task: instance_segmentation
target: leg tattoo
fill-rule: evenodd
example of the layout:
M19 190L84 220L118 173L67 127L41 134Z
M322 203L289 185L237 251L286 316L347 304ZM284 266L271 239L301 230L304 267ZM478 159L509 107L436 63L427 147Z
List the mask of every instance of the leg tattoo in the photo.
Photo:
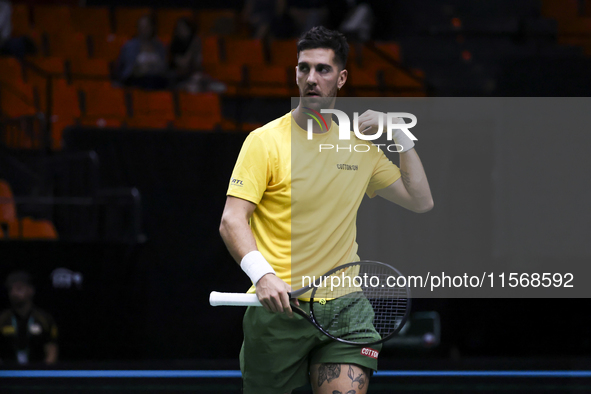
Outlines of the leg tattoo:
M340 376L341 368L341 364L320 364L318 371L318 386L320 386L326 381L329 383Z

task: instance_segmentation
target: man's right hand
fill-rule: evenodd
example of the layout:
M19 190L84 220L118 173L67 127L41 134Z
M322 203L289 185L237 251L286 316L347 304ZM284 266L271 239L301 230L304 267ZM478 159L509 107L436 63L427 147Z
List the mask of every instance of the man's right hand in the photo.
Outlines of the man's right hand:
M256 293L260 302L267 311L277 313L286 313L289 318L293 317L293 312L291 308L288 292L291 292L291 287L285 282L272 273L270 273L263 276L256 284ZM297 298L294 304L299 305Z

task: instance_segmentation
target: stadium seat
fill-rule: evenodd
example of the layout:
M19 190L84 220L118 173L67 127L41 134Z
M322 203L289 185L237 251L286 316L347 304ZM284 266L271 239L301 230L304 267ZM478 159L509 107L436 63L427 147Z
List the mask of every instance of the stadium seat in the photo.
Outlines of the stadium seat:
M76 7L71 9L72 21L74 30L78 32L93 36L105 36L111 33L111 25L108 7Z
M554 18L560 20L567 20L576 18L578 14L578 0L542 0L541 14L544 16Z
M127 115L124 89L112 87L109 82L102 82L88 81L84 84L74 83L74 86L82 90L84 99L84 110L80 124L93 125L97 125L103 127L107 125L121 124L121 122Z
M70 65L70 70L72 77L77 76L97 77L101 77L107 79L110 77L111 73L110 62L106 60L102 59L95 58L91 59L87 59L80 57L82 58L76 58L71 60Z
M218 36L209 36L202 39L202 43L203 63L206 64L220 64L220 54L219 47L220 45Z
M214 78L219 80L227 84L227 88L226 95L236 95L238 88L243 82L243 67L238 65L214 64L204 64L204 71L209 75Z
M173 34L174 28L177 21L181 18L187 18L192 21L194 21L195 17L193 10L189 9L157 9L156 14L157 34L164 42L169 42Z
M60 57L27 57L26 61L32 65L33 71L32 73L34 73L36 69L40 69L43 73L49 73L58 76L63 76L65 73L65 66L64 59Z
M270 52L271 62L273 65L282 66L297 67L297 40L273 40L270 45Z
M61 149L62 145L62 135L65 127L73 125L81 115L78 92L74 86L68 85L65 79L54 79L52 87L52 115L50 119L51 125L52 149Z
M381 50L394 59L400 62L401 60L401 52L400 45L395 42L376 42L375 45L379 50Z
M82 33L69 32L65 33L55 33L47 34L47 38L49 54L53 57L60 57L66 59L88 58L89 55L88 50L87 40L86 36Z
M347 67L349 72L347 80L347 84L351 87L356 88L378 88L377 69L373 67L360 67L354 64L349 64Z
M50 33L70 32L73 31L72 19L71 18L70 7L62 5L37 5L33 7L33 20L35 28L41 32Z
M115 33L118 35L131 37L135 35L137 31L137 23L140 18L144 16L152 13L152 9L147 7L138 7L134 8L122 7L117 7L115 10Z
M35 115L37 111L35 104L35 95L33 86L21 82L17 82L9 86L0 86L0 107L2 114L10 118L15 118L23 116L28 116Z
M0 73L0 82L2 83L11 85L11 84L20 82L24 84L23 80L22 67L20 62L16 58L6 57L0 57L0 70L3 70Z
M245 39L229 38L230 37L224 39L225 56L225 61L227 64L242 65L261 65L265 64L265 61L262 42L256 39Z
M135 89L131 91L132 105L132 117L149 117L169 120L170 121L174 120L175 116L174 102L172 93L168 91L146 91Z
M411 88L415 89L418 88L423 88L423 83L415 78L414 78L403 71L398 69L387 69L383 71L383 80L386 87ZM415 75L420 78L422 75Z
M12 35L16 37L24 35L28 35L31 28L29 8L27 4L12 4L12 13L11 17L12 27Z
M199 32L202 35L218 34L220 35L231 34L236 24L236 12L232 10L200 10L196 16Z
M16 205L14 203L12 190L8 182L4 179L0 179L0 198L3 198L0 202L0 223L12 223L17 221Z
M29 217L26 217L21 220L21 234L22 238L29 239L57 239L58 237L57 231L51 221L45 220L36 220Z
M220 100L218 95L208 93L202 94L193 94L185 92L179 92L178 97L180 112L180 117L173 122L175 127L183 129L206 130L211 130L220 125L222 121Z
M121 48L130 38L127 36L117 36L113 34L110 34L106 36L96 36L92 37L92 42L90 54L92 58L98 58L103 59L109 61L115 61L119 56Z
M249 96L264 97L288 97L290 93L288 88L287 79L288 72L286 67L280 66L262 66L258 65L248 67L248 89L247 93Z

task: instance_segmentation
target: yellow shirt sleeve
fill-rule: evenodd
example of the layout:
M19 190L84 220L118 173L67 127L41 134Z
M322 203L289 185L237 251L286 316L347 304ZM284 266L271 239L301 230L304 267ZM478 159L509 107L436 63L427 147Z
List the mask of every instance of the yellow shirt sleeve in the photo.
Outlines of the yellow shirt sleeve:
M243 145L234 168L228 189L227 195L237 197L251 202L255 204L259 203L268 185L271 174L269 163L269 153L266 146L259 136L250 132Z
M378 153L378 158L371 177L370 181L366 190L366 194L371 198L376 196L376 191L389 186L401 177L399 168L387 158L381 149Z

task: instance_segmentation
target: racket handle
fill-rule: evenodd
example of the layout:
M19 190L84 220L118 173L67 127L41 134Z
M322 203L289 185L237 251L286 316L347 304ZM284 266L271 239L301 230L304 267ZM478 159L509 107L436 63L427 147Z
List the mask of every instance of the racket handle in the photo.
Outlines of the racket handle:
M211 306L261 306L256 294L234 293L225 293L212 291L210 295L209 301Z

